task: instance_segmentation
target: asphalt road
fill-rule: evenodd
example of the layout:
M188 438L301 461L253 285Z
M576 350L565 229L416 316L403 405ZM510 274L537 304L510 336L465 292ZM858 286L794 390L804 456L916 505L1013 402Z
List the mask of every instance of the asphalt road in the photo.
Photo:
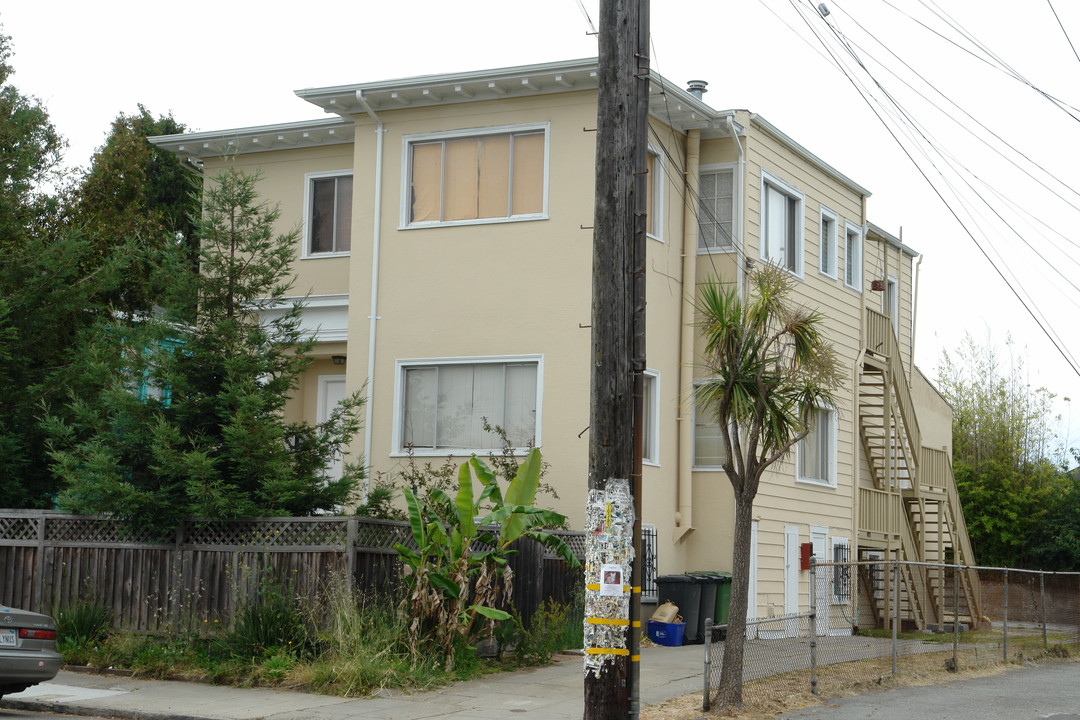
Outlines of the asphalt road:
M787 720L910 720L914 718L927 720L1080 720L1080 663L1062 663L1010 670L999 675L923 687L910 687L835 700L822 707L803 709L779 716Z

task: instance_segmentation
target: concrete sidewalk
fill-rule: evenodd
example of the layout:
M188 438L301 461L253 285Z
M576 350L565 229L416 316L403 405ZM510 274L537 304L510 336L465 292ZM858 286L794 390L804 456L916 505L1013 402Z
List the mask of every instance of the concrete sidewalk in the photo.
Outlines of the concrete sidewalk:
M565 656L552 665L495 675L417 694L384 693L384 697L353 699L261 688L235 688L188 682L145 680L62 671L54 680L0 700L0 708L153 720L340 720L351 717L378 720L419 720L430 718L505 720L507 713L527 713L530 720L572 720L581 718L583 709L583 662L580 656ZM644 706L702 690L704 653L702 645L642 648L641 667L641 701Z

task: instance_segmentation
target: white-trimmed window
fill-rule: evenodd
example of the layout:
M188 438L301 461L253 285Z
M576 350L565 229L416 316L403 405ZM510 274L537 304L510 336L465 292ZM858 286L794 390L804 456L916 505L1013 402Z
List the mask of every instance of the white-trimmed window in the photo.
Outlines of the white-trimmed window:
M352 197L353 177L351 169L327 172L309 173L305 175L305 222L304 257L348 254L351 247Z
M700 401L695 396L694 413L694 469L721 469L727 457L723 434L719 423L713 410L702 406Z
M498 435L483 430L484 418L492 426L502 427L512 447L520 449L540 444L539 429L541 386L541 359L538 355L484 358L447 358L423 360L399 360L395 393L395 451L400 453L411 447L415 454L466 454L476 451L499 450L502 446Z
M760 229L761 235L760 257L801 277L803 273L804 197L802 193L763 169L761 173Z
M402 225L407 227L495 222L544 218L546 213L546 192L547 124L449 132L405 138L405 163Z
M845 285L854 290L862 291L863 235L860 227L847 221L845 225L845 270L844 279Z
M643 376L643 406L642 461L647 464L654 465L659 465L659 375L656 371L646 370Z
M811 411L809 420L810 432L798 443L796 457L797 480L836 487L837 417L835 410L826 408L816 408Z
M882 312L890 318L895 336L899 339L899 290L898 279L893 276L887 276L885 284L885 291L882 298Z
M727 166L706 166L700 171L698 213L698 252L729 252L735 250L734 233L735 181L735 168Z
M820 209L819 252L819 272L833 279L837 277L838 226L839 220L838 215L822 205Z
M663 157L660 152L650 147L647 156L647 204L646 231L648 236L659 241L663 241L664 208L664 189L665 185Z

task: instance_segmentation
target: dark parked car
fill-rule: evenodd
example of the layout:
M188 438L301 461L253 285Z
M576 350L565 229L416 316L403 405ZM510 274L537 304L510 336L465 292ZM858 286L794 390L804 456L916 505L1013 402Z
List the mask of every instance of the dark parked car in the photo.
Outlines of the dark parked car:
M60 669L62 658L55 650L56 626L51 617L41 614L0 606L0 696L20 692L33 685L52 679Z

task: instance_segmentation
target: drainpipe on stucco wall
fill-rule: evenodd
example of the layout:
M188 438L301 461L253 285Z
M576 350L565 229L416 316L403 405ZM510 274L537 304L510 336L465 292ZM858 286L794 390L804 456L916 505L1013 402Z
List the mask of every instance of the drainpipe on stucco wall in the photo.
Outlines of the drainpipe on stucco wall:
M367 399L365 406L364 447L364 462L367 470L364 480L362 501L367 504L369 492L371 472L374 378L374 368L376 356L376 335L378 316L378 296L381 242L382 186L383 151L385 129L381 120L364 97L362 90L356 90L356 97L363 109L375 122L377 143L376 147L373 234L368 350L366 387Z
M700 130L690 129L687 136L682 264L682 299L680 325L680 354L679 387L681 395L680 412L677 420L679 452L674 539L676 543L692 529L692 476L694 453L694 398L693 369L695 337L694 326L696 279L697 235L696 200L699 190Z

